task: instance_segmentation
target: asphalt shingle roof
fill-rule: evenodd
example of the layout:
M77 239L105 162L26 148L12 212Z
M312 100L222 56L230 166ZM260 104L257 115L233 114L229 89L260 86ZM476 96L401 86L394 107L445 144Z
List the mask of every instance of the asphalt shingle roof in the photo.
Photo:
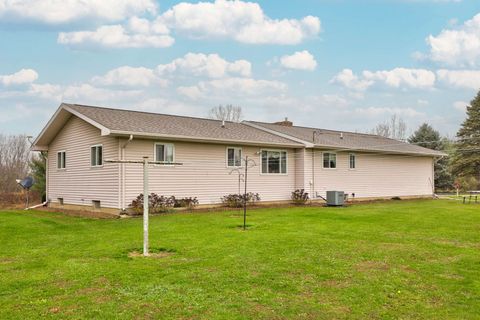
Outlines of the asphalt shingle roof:
M276 124L250 121L252 124L287 135L312 143L319 147L340 149L344 148L359 151L373 151L399 153L418 154L440 156L445 155L442 152L425 148L415 145L400 141L371 134L356 133L297 126L293 126L289 127ZM314 142L314 132L316 132Z
M252 127L245 124L225 121L225 128L222 128L222 121L209 119L170 115L127 110L107 108L74 104L64 104L69 107L109 129L113 131L119 131L136 133L140 135L143 133L182 137L192 137L200 139L230 140L241 142L257 142L263 144L287 145L294 146L303 146L299 143Z

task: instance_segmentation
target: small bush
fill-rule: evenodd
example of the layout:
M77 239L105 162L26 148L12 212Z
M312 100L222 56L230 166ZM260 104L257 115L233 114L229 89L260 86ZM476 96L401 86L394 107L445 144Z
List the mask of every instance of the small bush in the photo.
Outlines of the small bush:
M167 212L169 209L174 207L175 201L175 197L171 196L171 197L160 196L154 193L151 193L149 199L149 213L158 213ZM144 205L144 195L140 194L135 200L133 200L129 207L135 214L139 215L143 214Z
M192 209L198 205L199 203L198 199L195 197L184 197L186 198L176 199L175 197L174 202L174 207L184 207L190 209Z
M251 205L258 201L260 201L260 197L258 193L254 193L250 192L245 195L243 194L230 194L225 196L221 198L222 203L227 207L238 208L243 206L246 199L246 201L247 205Z
M294 204L298 205L302 205L306 203L309 199L309 197L308 193L306 193L304 189L298 189L291 193L291 199Z

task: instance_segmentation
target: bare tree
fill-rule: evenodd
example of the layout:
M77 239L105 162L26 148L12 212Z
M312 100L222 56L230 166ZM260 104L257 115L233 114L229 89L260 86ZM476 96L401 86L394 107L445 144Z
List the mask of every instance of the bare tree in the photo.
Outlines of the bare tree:
M384 122L377 125L371 132L373 134L379 135L381 136L398 140L405 140L407 132L407 126L404 120L400 117L394 114L389 121Z
M239 106L234 106L230 104L224 106L220 105L209 110L209 117L213 119L220 120L230 121L235 122L239 122L241 121L243 117L242 108Z
M0 192L14 192L17 188L16 179L25 177L28 173L29 157L29 145L25 135L11 135L9 136L0 134Z

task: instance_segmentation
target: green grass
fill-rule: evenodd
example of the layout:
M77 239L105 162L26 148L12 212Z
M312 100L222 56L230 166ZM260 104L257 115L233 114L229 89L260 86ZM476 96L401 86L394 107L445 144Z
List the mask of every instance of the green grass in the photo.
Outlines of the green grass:
M313 208L262 209L249 212L248 220L249 228L245 233L238 228L242 221L241 212L178 214L151 217L151 244L157 252L166 252L167 256L160 258L128 257L128 253L142 247L142 219L102 220L85 219L44 212L0 211L0 319L67 318L264 319L480 319L480 205L463 205L455 200L422 201L403 201L353 206L346 208Z

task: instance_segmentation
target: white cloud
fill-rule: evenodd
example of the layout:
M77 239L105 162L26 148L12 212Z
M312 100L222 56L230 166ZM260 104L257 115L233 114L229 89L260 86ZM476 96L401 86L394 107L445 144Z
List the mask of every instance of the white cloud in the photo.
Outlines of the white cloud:
M117 21L122 20L130 16L147 13L155 13L157 8L155 0L50 0L0 0L0 18L13 21L20 20L26 20L40 22L48 24L63 24L80 20Z
M35 70L31 69L21 69L21 70L13 74L7 75L0 75L0 83L4 85L5 86L11 86L28 84L33 82L38 79L38 74Z
M250 2L217 0L213 2L200 2L195 4L183 2L174 6L163 14L162 18L168 26L195 38L229 38L243 43L258 44L297 44L309 37L315 36L321 31L321 24L319 18L311 16L307 16L302 19L272 19L265 15L259 4Z
M175 73L180 74L184 73L189 75L200 76L206 76L210 78L220 78L229 75L234 75L246 77L251 76L251 63L245 60L238 60L231 62L229 62L222 58L217 54L187 53L184 57L178 58L167 64L157 66L157 71L159 74L164 75Z
M376 117L388 115L393 115L397 114L403 117L414 118L418 116L426 115L412 108L387 107L369 107L367 108L356 108L354 113L364 116L372 117Z
M286 55L280 58L280 62L283 67L290 69L304 70L311 71L315 70L317 63L314 56L306 50L302 51L298 51L291 55Z
M429 101L427 100L422 99L418 99L417 102L418 105L423 106L427 106L429 105Z
M197 85L191 86L179 87L177 92L193 99L210 96L210 95L235 97L254 96L260 96L274 92L281 92L287 89L287 84L278 81L260 80L249 78L232 77L232 78L219 79L207 81L200 81Z
M471 19L467 21L462 25L454 29L444 29L436 36L430 35L426 40L430 48L429 58L433 61L457 66L476 66L480 64L480 14L478 14Z
M374 83L370 80L361 79L356 75L355 75L351 69L344 69L333 77L330 81L331 83L339 84L347 88L358 91L364 91Z
M92 83L97 85L106 86L114 86L137 87L145 87L157 84L163 87L167 86L167 81L163 79L157 77L152 69L141 67L136 67L124 66L108 71L104 76L97 76L92 79Z
M363 91L375 84L383 84L389 87L398 88L418 88L422 89L434 87L436 79L435 73L431 71L422 69L395 68L391 70L371 71L367 70L363 71L361 76L355 75L351 69L344 69L333 78L330 81L330 83L335 83L356 91Z
M163 34L169 30L160 27L156 29L152 26L141 25L141 21L137 20L132 24L130 24L125 27L121 25L112 25L102 26L93 31L85 31L63 32L59 34L57 39L58 43L64 44L77 49L83 49L95 47L114 48L136 48L149 47L160 48L172 46L175 40L168 34Z
M435 76L434 72L428 70L420 69L397 68L387 71L378 71L372 72L367 70L363 72L363 77L368 80L382 82L391 87L400 88L398 87L426 88L433 87L435 83Z
M438 79L448 85L464 88L473 89L477 90L480 89L480 70L448 70L442 69L437 71Z
M453 107L457 110L462 112L466 112L467 106L471 105L467 102L463 101L456 101L453 103Z

